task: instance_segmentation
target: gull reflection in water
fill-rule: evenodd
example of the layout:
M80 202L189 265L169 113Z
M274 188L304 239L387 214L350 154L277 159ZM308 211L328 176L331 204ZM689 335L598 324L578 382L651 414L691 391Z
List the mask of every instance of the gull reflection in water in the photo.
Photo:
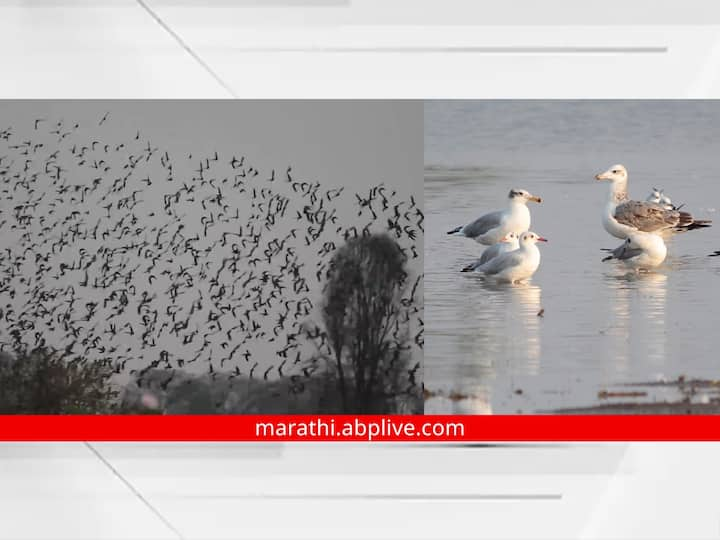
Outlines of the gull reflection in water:
M658 365L664 362L666 346L665 316L667 276L659 271L606 276L609 289L610 313L612 317L607 334L610 339L607 345L607 351L611 358L617 374L627 374L633 359L646 360Z
M460 399L444 396L435 396L426 400L424 404L424 414L452 414L475 415L492 415L492 407L489 396L480 396L464 397Z
M541 343L540 331L541 287L530 284L503 284L475 275L462 275L460 282L461 293L455 298L456 308L462 316L457 323L464 328L466 338L455 346L454 355L466 360L458 364L451 375L452 381L448 387L435 390L444 390L445 398L426 400L426 411L441 411L472 414L492 414L493 394L497 380L517 376L533 376L538 374L540 369ZM448 395L450 390L455 391L455 396ZM447 332L458 331L449 328Z
M456 414L488 415L492 415L492 406L489 397L477 397L475 398L471 398L460 401L456 410Z
M496 331L494 335L496 342L497 360L505 365L508 375L536 375L540 372L541 342L540 325L541 319L538 315L541 309L541 287L529 283L513 284L500 284L488 281L483 281L482 286L485 291L498 299L494 315Z
M639 274L635 281L639 293L638 297L637 316L633 318L632 332L636 335L645 336L642 341L638 340L633 348L633 357L645 358L655 367L660 368L664 365L666 356L666 342L667 338L666 325L667 275L660 273Z

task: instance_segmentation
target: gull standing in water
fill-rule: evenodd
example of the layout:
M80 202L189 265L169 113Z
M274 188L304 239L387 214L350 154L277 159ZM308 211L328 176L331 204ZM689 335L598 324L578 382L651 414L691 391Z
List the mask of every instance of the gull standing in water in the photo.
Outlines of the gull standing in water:
M623 165L615 165L605 172L597 175L595 180L603 180L610 181L610 187L608 199L603 212L603 225L608 233L620 239L625 239L635 232L647 232L664 233L676 231L683 231L710 226L711 220L695 220L689 213L676 210L670 210L659 204L653 202L629 200L627 189L628 173Z
M520 237L518 250L511 251L490 259L487 263L477 266L474 271L479 272L503 282L517 283L528 279L538 270L541 257L536 242L547 242L547 240L533 232L525 232Z
M485 249L479 259L463 268L461 272L467 272L474 271L477 267L502 254L518 249L519 245L519 236L516 232L511 232L506 235L497 243Z
M492 245L497 243L507 234L514 231L526 231L530 228L531 216L526 204L530 201L541 203L542 199L529 193L528 191L520 189L512 189L508 194L509 204L505 210L497 211L484 215L467 225L457 227L447 233L450 234L468 237L484 245Z
M630 235L621 246L611 251L611 254L603 259L605 261L616 259L621 261L636 271L645 270L659 266L665 260L667 253L667 248L662 238L658 234L641 232L635 232Z

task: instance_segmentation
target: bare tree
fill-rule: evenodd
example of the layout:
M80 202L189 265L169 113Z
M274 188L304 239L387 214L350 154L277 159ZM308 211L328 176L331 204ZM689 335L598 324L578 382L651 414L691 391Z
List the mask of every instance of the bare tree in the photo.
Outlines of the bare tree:
M408 389L401 380L407 381L414 372L407 369L411 351L409 325L413 310L417 311L414 285L410 298L404 296L408 289L409 277L405 267L408 258L398 244L385 233L352 238L334 254L328 274L322 315L344 412L353 413L387 412L394 407L387 405Z

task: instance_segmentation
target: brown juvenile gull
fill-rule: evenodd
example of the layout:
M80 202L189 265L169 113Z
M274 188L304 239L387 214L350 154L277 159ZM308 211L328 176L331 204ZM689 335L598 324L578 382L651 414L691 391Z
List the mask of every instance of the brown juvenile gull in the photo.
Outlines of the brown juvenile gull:
M690 213L668 208L654 202L630 200L627 191L628 173L623 165L615 165L603 173L596 175L596 180L603 180L610 181L609 196L602 215L604 227L609 234L621 239L625 239L635 232L644 232L665 233L691 230L710 226L711 220L695 220Z

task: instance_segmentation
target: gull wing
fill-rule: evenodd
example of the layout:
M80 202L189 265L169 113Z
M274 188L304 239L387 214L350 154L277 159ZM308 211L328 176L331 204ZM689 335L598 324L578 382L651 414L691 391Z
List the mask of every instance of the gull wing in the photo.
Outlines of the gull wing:
M611 254L602 260L605 261L615 258L621 260L625 260L642 254L643 250L639 248L630 247L630 246L626 241L616 249L612 250Z
M471 223L463 227L462 231L465 236L471 237L475 237L483 235L502 224L503 212L501 211L495 211L482 216Z
M614 215L615 219L620 223L637 229L646 232L654 232L660 230L677 226L680 220L680 213L675 210L668 210L659 204L643 201L627 201L617 206Z
M485 264L477 268L477 270L481 271L488 275L492 275L497 274L508 268L522 264L522 257L518 252L519 250L509 252L505 253L492 259Z
M477 265L480 265L485 263L497 256L500 249L502 245L501 243L496 243L483 251Z

